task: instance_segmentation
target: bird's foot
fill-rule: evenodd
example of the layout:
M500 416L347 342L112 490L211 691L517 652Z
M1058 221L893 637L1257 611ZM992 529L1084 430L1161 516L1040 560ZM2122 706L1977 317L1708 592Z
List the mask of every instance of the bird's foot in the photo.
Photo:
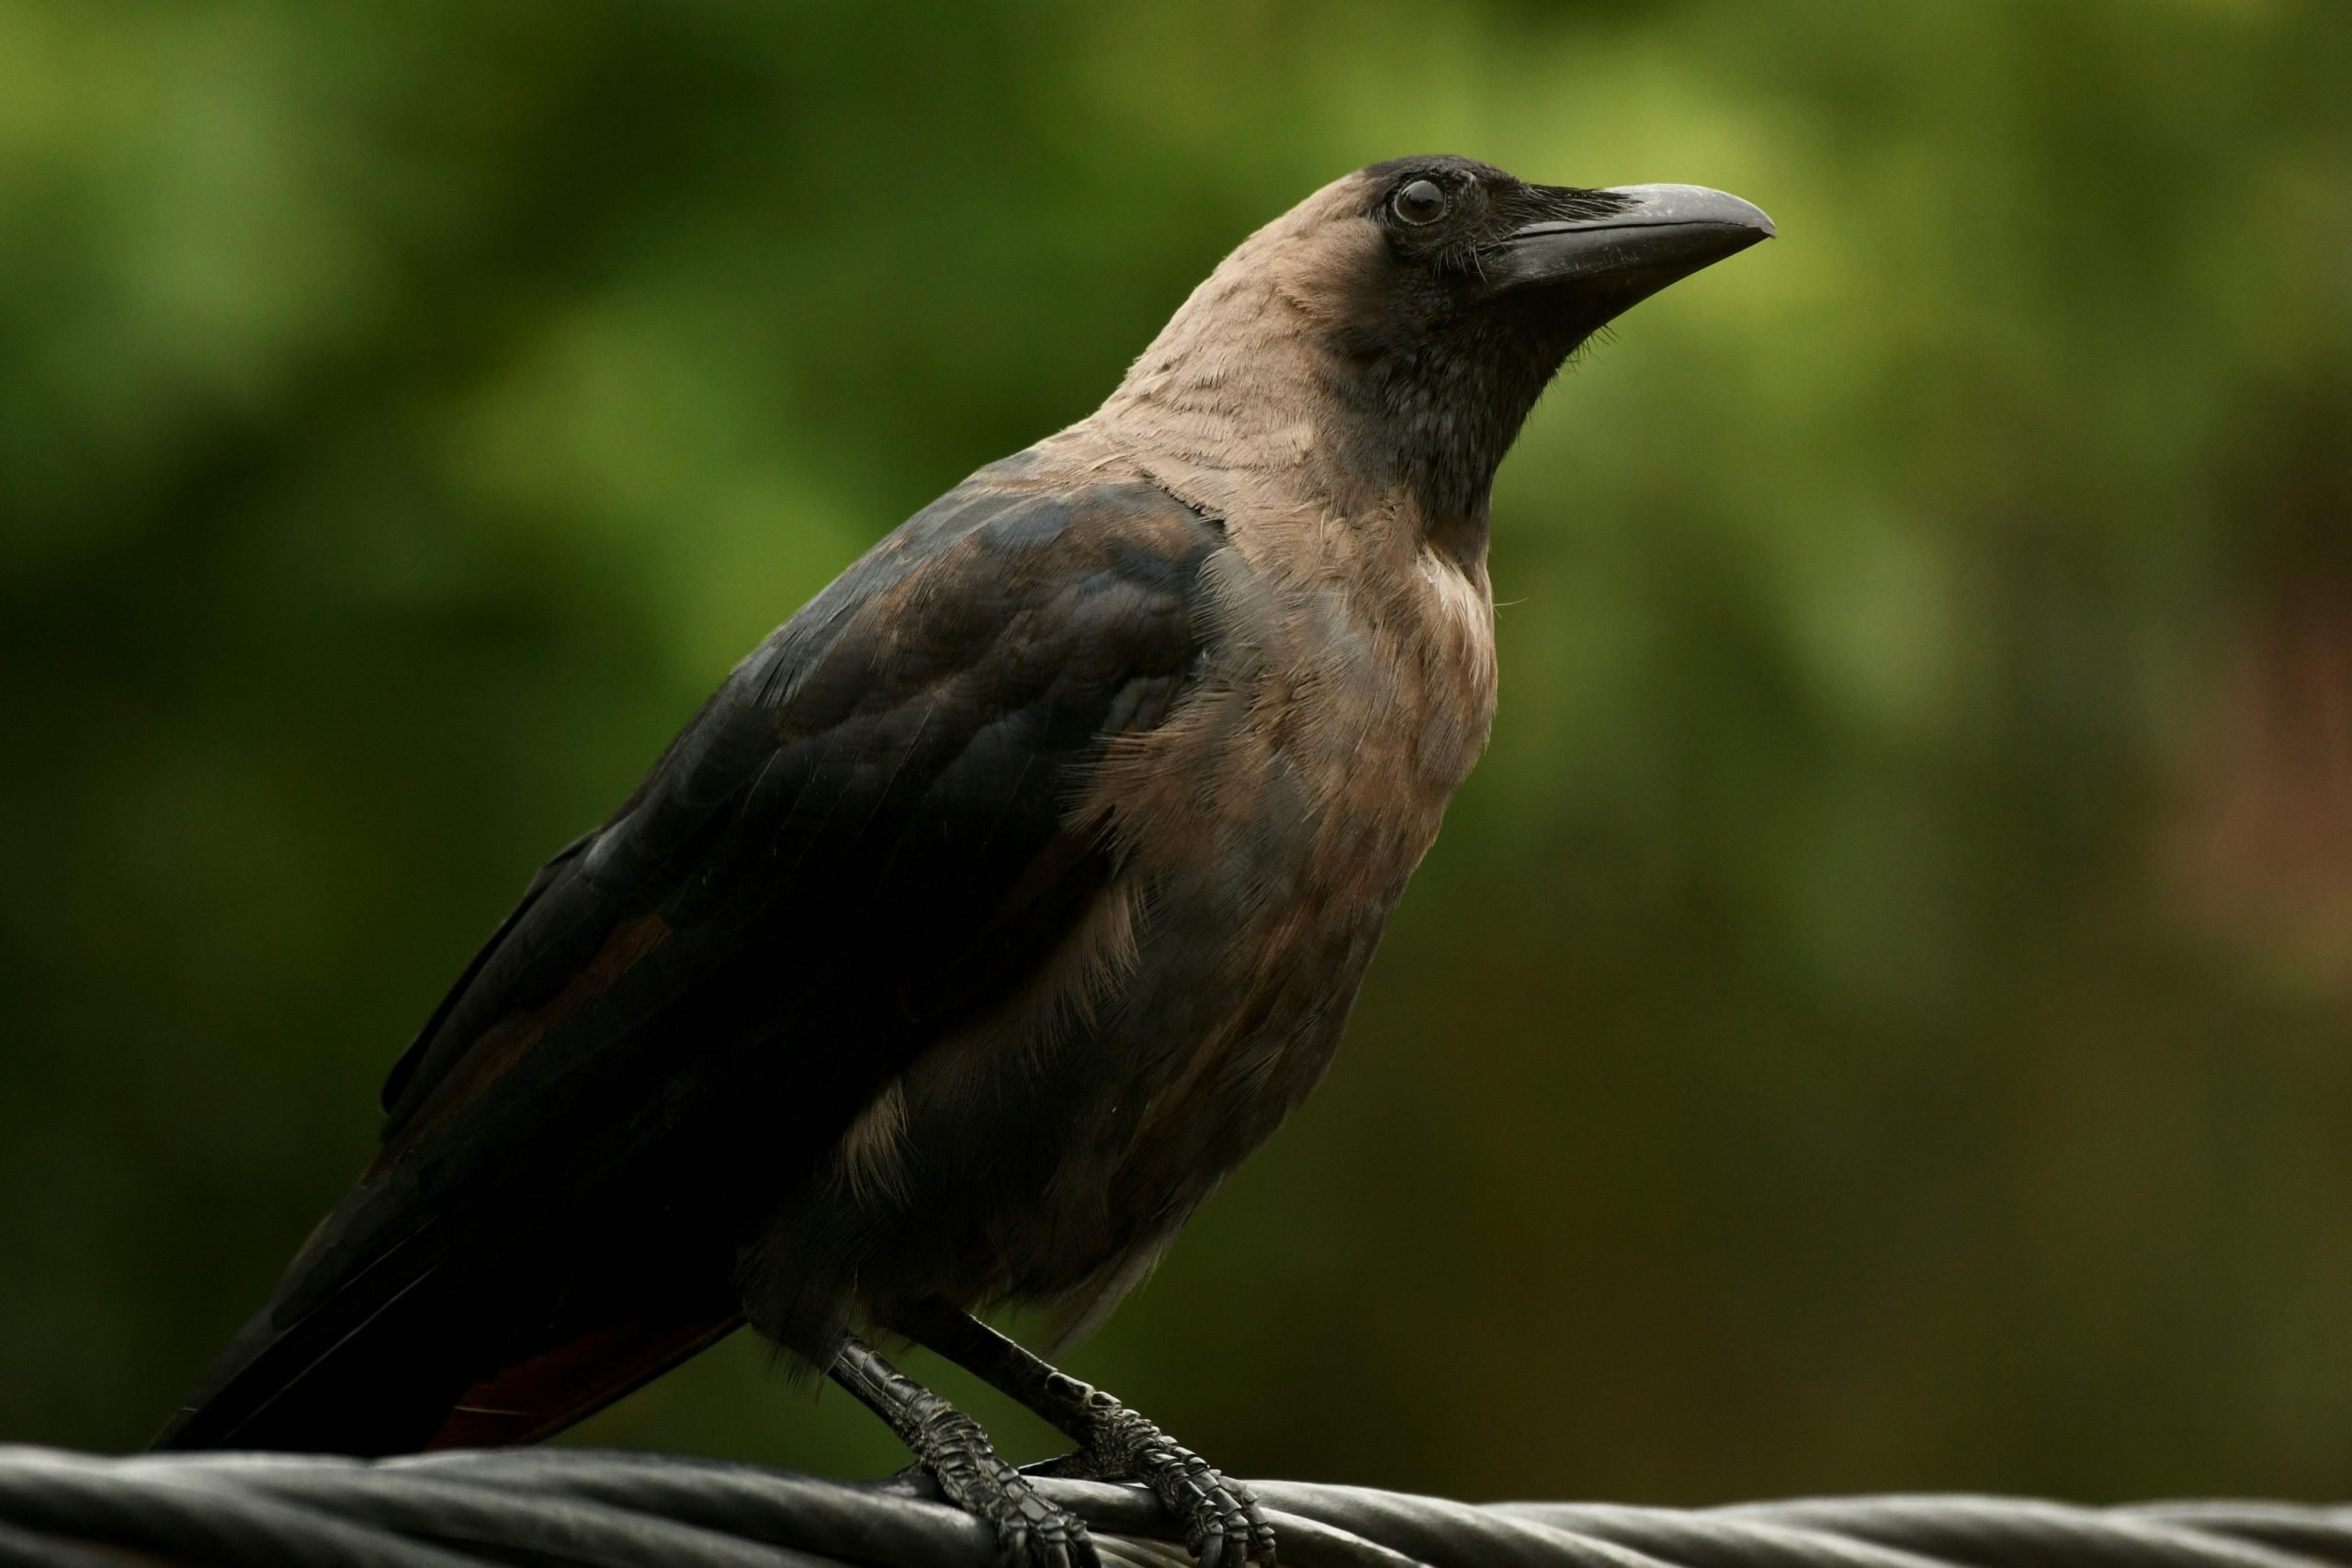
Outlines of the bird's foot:
M940 1396L904 1375L854 1335L844 1335L829 1366L829 1375L888 1422L951 1504L986 1522L996 1534L1001 1559L1010 1568L1101 1568L1099 1555L1081 1520L1039 1495L1026 1477L998 1456L980 1425Z
M1011 1568L1101 1568L1098 1554L1084 1525L1076 1516L1043 1497L1020 1472L999 1457L978 1422L941 1400L935 1409L921 1412L920 1425L910 1442L922 1464L951 1503L986 1522L996 1533L1001 1560Z
M1081 1447L1051 1467L1054 1472L1109 1481L1134 1481L1146 1485L1178 1522L1201 1568L1238 1568L1245 1562L1270 1568L1276 1562L1274 1532L1254 1492L1243 1483L1227 1478L1191 1450L1172 1441L1159 1427L1100 1390L1085 1388L1078 1396L1082 1413L1071 1427Z

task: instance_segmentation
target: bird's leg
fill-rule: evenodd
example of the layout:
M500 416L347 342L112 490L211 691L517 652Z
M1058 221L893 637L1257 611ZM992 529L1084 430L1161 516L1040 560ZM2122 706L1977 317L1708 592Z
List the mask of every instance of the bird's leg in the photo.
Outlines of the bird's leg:
M1151 1490L1181 1525L1203 1568L1236 1568L1244 1562L1272 1566L1275 1561L1275 1535L1251 1489L1225 1476L1108 1393L1070 1377L969 1314L933 1300L893 1314L889 1324L1008 1395L1061 1430L1080 1445L1078 1452L1054 1463L1054 1473L1140 1482Z
M951 1502L989 1524L996 1532L1004 1562L1018 1568L1100 1568L1099 1556L1081 1520L1040 1495L1021 1472L999 1457L978 1424L935 1393L910 1380L854 1336L847 1337L827 1373L889 1425Z

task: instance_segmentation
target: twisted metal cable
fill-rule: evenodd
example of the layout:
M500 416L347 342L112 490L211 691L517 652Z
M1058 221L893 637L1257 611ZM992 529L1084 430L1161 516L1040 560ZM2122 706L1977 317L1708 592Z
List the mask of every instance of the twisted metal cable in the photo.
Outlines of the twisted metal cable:
M179 1568L994 1568L991 1532L911 1481L844 1483L728 1462L578 1450L476 1450L374 1461L266 1454L91 1457L55 1450L0 1447L0 1568L123 1568L126 1558ZM1257 1482L1290 1568L2340 1568L2352 1562L2352 1508L2227 1501L2090 1508L2023 1499L1945 1495L1806 1500L1690 1510L1587 1504L1465 1504L1353 1486ZM1156 1501L1142 1488L1040 1478L1040 1490L1086 1520L1107 1565L1177 1568L1190 1561Z

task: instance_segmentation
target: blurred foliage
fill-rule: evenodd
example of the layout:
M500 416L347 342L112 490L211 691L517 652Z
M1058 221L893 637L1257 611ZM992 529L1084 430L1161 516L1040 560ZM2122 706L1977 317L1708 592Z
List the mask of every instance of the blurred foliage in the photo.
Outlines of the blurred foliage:
M1401 152L1465 151L1544 180L1707 182L1765 205L1784 236L1642 307L1555 389L1505 470L1495 509L1506 696L1493 745L1396 923L1331 1080L1075 1362L1233 1469L1463 1493L1686 1500L1888 1486L2344 1495L2352 1411L2352 11L2332 0L1998 0L1098 6L1042 0L405 0L402 5L0 0L0 696L14 741L0 780L0 1436L111 1448L141 1442L366 1156L379 1075L541 857L611 807L730 661L881 532L967 471L1087 412L1189 287L1244 232L1342 170ZM839 1396L810 1403L739 1339L597 1420L584 1437L862 1471L899 1462L886 1433ZM1048 1438L979 1399L1023 1455Z

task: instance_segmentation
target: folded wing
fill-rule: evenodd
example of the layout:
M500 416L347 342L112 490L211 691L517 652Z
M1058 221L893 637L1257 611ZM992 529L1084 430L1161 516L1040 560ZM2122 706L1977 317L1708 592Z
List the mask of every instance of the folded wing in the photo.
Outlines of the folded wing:
M1204 561L1223 542L1216 525L1141 480L1057 481L1022 457L978 474L883 541L739 665L612 819L549 861L389 1077L382 1152L162 1439L164 1445L393 1451L434 1443L529 1440L560 1427L727 1332L737 1322L734 1252L781 1193L816 1171L874 1095L945 1031L1012 989L1053 951L1113 868L1100 825L1079 814L1085 781L1111 739L1160 723L1201 668Z

